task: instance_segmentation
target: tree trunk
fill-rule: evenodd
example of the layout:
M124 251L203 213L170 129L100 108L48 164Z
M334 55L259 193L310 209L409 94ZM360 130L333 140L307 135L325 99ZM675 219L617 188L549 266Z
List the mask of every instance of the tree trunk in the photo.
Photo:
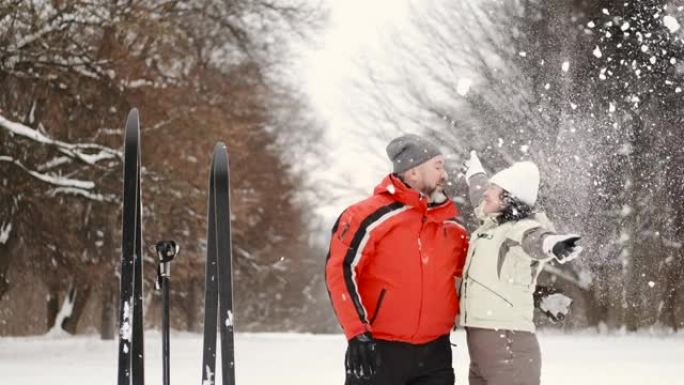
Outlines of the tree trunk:
M682 277L682 271L684 266L681 248L680 251L672 252L673 261L666 264L665 283L666 287L663 294L662 309L659 315L658 321L663 325L677 331L679 327L676 315L676 302L678 295L678 290Z
M4 244L0 243L0 299L1 301L9 289L10 285L9 276L8 277L12 256L16 250L18 242L17 237L10 232L9 237ZM0 222L0 226L2 226L3 222ZM17 230L9 230L15 232Z
M80 285L77 290L76 286L69 291L68 298L69 298L75 295L73 309L70 315L65 318L61 326L64 330L71 334L76 334L78 323L82 315L91 293L91 287L88 285Z
M2 299L9 288L9 284L8 273L10 262L10 255L7 249L9 249L4 246L0 246L0 301Z
M645 280L647 260L650 256L649 243L641 230L643 222L647 220L648 215L647 208L642 203L644 197L652 198L649 193L648 188L649 184L644 175L649 175L644 159L649 148L648 137L644 129L644 123L640 116L633 114L631 124L631 130L628 134L629 142L632 146L632 150L625 162L627 166L625 171L627 175L627 181L624 186L625 190L624 201L628 206L630 213L625 215L621 234L629 238L621 239L623 246L625 273L625 325L628 331L637 331L642 322L644 304L642 300Z
M55 323L57 315L59 311L59 305L58 294L54 288L48 288L49 291L46 299L47 313L46 325L48 330L52 329Z
M117 318L116 319L117 299L115 296L115 292L110 285L105 285L102 290L101 295L101 308L100 327L99 329L101 340L113 340L115 337L115 333Z
M606 274L605 273L606 268L603 265L595 269L595 276L590 290L585 291L581 291L585 299L585 303L587 307L585 310L587 319L588 326L598 328L601 323L607 324L608 318L608 305L609 299L608 294L608 290L606 290L607 282L605 278Z

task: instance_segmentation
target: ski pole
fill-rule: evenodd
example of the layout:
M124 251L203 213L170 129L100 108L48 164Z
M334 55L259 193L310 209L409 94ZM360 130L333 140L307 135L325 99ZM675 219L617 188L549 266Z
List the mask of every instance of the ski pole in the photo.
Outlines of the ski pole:
M170 350L169 331L170 327L169 306L169 292L170 270L170 264L181 248L173 241L169 241L161 241L157 243L155 247L159 260L156 286L157 290L161 289L162 293L162 350L163 372L163 385L170 385Z

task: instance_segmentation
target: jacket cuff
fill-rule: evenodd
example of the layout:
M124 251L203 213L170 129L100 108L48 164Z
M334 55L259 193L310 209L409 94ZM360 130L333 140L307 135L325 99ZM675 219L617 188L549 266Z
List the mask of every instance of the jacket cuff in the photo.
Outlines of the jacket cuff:
M364 324L360 324L360 325L354 328L350 329L345 329L345 335L348 341L355 337L361 334L363 334L371 331L369 325Z

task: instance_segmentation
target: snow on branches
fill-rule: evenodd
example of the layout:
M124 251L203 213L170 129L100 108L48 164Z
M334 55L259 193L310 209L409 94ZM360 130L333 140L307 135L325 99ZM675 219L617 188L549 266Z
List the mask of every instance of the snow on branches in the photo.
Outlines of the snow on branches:
M93 143L68 143L51 138L44 134L34 129L19 123L11 121L0 115L0 127L7 130L13 134L25 137L36 142L55 146L61 152L69 157L77 159L89 165L94 165L101 160L115 158L122 158L121 152L108 147Z
M103 160L114 159L121 159L122 155L120 151L94 143L69 143L52 138L32 128L0 116L0 128L9 132L13 136L17 136L45 145L52 146L63 155L47 162L40 168L47 169L76 160L89 166L94 166ZM91 192L96 186L94 181L76 179L49 172L43 172L32 169L21 161L10 156L0 154L0 162L10 163L18 167L33 177L43 182L57 187L47 192L49 195L64 194L79 195L91 200L100 201L113 201L115 197Z

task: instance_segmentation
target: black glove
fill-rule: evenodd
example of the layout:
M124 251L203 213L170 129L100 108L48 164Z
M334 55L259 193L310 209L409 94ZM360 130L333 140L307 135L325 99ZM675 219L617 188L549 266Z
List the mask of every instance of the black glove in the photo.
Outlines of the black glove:
M347 373L353 374L357 379L370 379L376 372L381 363L380 356L375 342L371 334L367 332L359 335L349 340L346 354L345 365Z
M579 236L572 236L558 242L553 246L552 251L556 258L559 262L564 263L576 257L578 245L577 244L580 238Z

